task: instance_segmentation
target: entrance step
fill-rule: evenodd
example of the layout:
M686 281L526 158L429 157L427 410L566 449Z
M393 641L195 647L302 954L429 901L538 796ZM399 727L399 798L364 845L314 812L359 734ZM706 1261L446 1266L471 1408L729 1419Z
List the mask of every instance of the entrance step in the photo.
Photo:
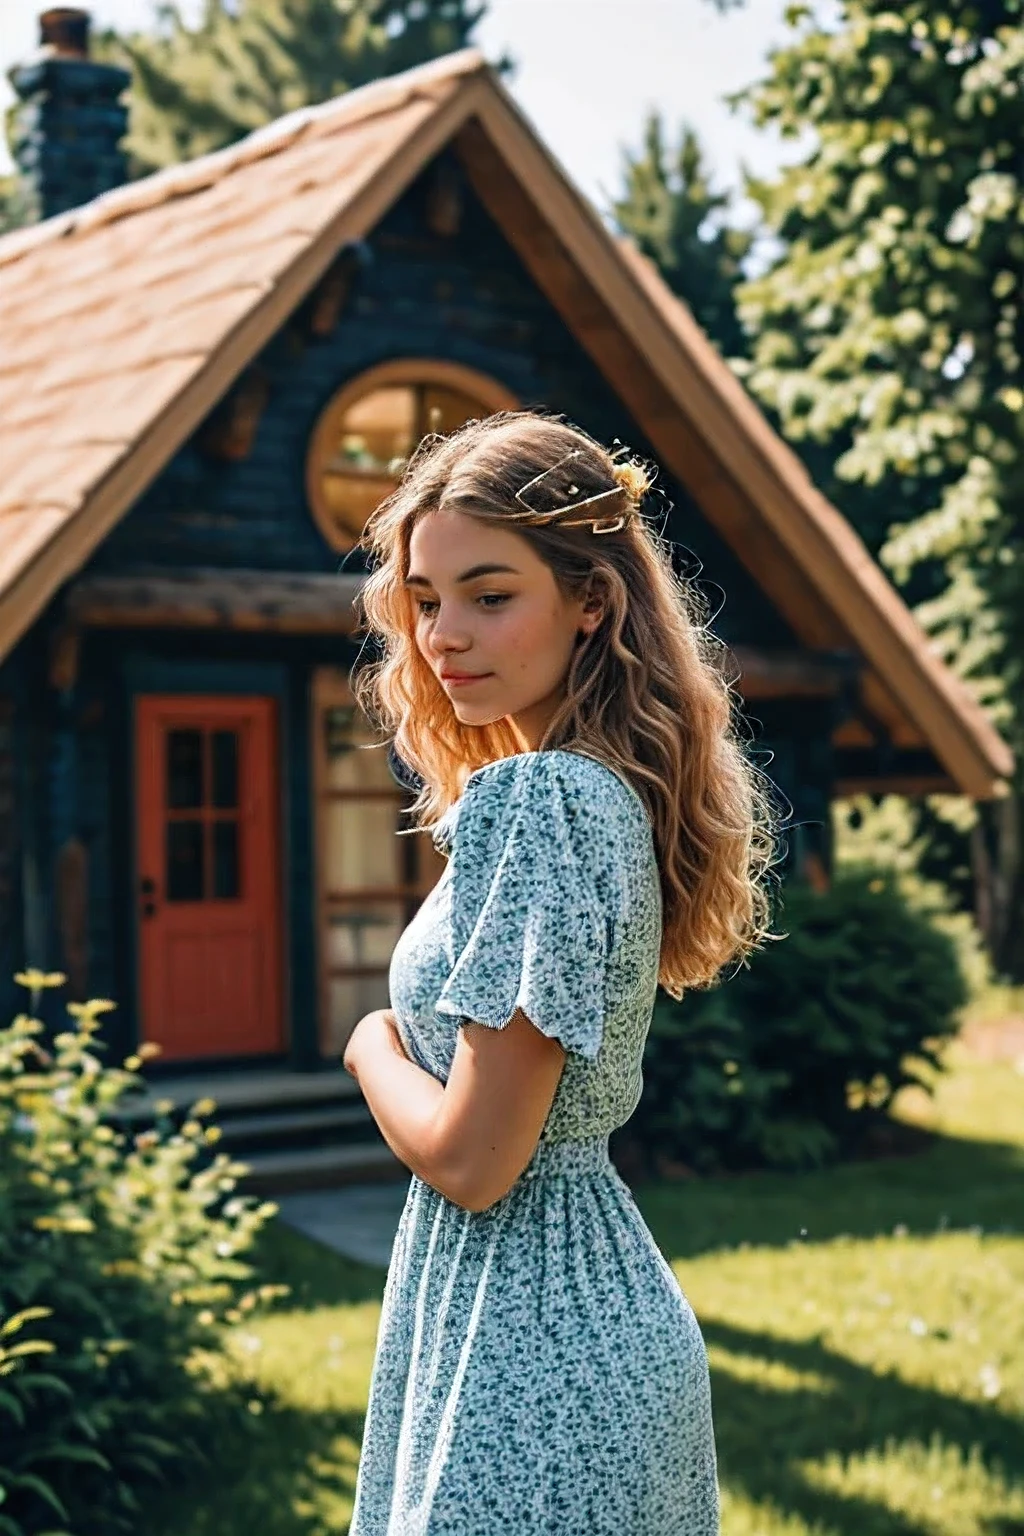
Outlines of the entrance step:
M381 1137L379 1143L367 1142L343 1146L326 1146L256 1153L244 1157L250 1171L239 1187L241 1192L271 1196L282 1193L327 1189L356 1184L402 1182L408 1184L410 1172L395 1156Z
M361 1100L357 1103L293 1109L277 1113L239 1114L223 1120L221 1145L233 1154L240 1148L248 1146L261 1148L300 1136L304 1139L325 1137L339 1132L344 1133L354 1126L365 1129L367 1115L365 1103Z
M307 1106L314 1103L349 1101L364 1102L356 1080L342 1071L300 1073L283 1069L254 1071L239 1069L214 1073L180 1074L148 1080L147 1091L125 1103L121 1116L128 1120L151 1118L154 1107L159 1100L172 1100L178 1110L187 1110L200 1099L213 1098L220 1114L251 1111L260 1108L278 1109L293 1105Z
M312 1073L237 1069L229 1071L174 1074L147 1080L145 1092L128 1099L110 1116L115 1127L133 1135L155 1124L158 1104L171 1105L167 1118L180 1127L198 1100L211 1099L216 1107L202 1122L218 1126L222 1137L209 1152L211 1158L221 1151L248 1166L249 1174L239 1180L240 1192L258 1194L328 1188L358 1182L409 1179L409 1171L394 1155L377 1128L355 1079L339 1070Z

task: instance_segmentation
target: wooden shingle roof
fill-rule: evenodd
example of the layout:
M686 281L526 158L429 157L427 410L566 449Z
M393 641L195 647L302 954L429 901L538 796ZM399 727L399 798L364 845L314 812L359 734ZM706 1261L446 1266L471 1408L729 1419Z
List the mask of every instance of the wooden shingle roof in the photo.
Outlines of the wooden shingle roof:
M823 497L682 304L630 243L616 239L558 166L478 51L468 50L280 119L229 148L116 189L71 212L0 238L0 659L8 652L59 589L80 567L330 266L345 242L366 237L427 162L453 142L475 188L537 281L646 432L656 450L811 649L852 646L868 663L864 700L900 746L929 746L958 790L981 799L1002 793L1013 755L967 687L948 669L851 526Z

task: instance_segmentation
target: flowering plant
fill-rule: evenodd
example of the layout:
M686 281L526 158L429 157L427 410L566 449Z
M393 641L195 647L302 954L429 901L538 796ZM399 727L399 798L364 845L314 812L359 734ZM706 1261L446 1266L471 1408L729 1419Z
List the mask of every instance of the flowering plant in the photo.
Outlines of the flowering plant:
M224 1330L288 1288L249 1285L254 1272L243 1256L277 1206L233 1193L246 1167L213 1150L220 1130L206 1122L216 1107L211 1099L195 1103L179 1126L169 1100L156 1103L153 1124L132 1133L123 1114L125 1101L145 1086L138 1070L156 1048L144 1046L118 1069L102 1063L101 1019L115 1004L99 999L67 1006L72 1026L44 1043L44 1024L26 1012L0 1033L0 1326L1 1419L0 1530L4 1536L54 1535L54 1515L80 1536L138 1529L138 1489L184 1457L204 1462L208 1413L231 1403L234 1385ZM41 990L63 984L63 974L29 971L15 977L37 1004ZM7 1346L4 1334L46 1315L48 1339ZM24 1370L21 1354L47 1351L46 1372Z

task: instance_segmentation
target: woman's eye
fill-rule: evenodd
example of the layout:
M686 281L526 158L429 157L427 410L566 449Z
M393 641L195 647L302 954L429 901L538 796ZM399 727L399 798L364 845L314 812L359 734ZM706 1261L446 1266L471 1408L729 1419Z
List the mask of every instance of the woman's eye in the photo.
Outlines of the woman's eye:
M486 606L499 605L509 600L511 594L483 594L476 600ZM432 600L417 600L417 609L422 615L436 608L436 603Z

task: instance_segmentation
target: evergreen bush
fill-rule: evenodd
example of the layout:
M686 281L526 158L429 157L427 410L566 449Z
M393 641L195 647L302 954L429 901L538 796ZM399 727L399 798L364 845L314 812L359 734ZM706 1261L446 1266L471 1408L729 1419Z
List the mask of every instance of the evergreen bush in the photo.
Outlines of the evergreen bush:
M921 1064L941 1069L939 1045L954 1032L969 994L954 939L908 901L894 872L856 864L838 870L829 891L821 895L795 879L786 882L773 929L789 936L760 950L727 982L676 1001L659 992L644 1062L644 1092L629 1129L653 1169L659 1154L700 1172L757 1167L816 1167L857 1152L867 1128L884 1118L898 1089L914 1081L929 1089Z
M211 1150L220 1131L204 1121L216 1106L210 1101L195 1103L185 1124L176 1127L164 1102L152 1127L132 1135L120 1127L118 1112L127 1096L145 1087L137 1071L147 1052L129 1058L120 1069L102 1065L99 1017L115 1005L95 1000L67 1006L74 1025L43 1047L43 1023L24 1013L0 1034L0 1320L8 1318L0 1343L0 1536L53 1536L57 1528L74 1536L107 1536L137 1529L141 1493L172 1470L207 1462L204 1446L218 1443L213 1426L244 1427L251 1390L243 1393L227 1348L227 1329L287 1287L249 1285L253 1272L242 1256L277 1207L232 1194L245 1166ZM47 1315L47 1339L11 1345L7 1340L28 1321ZM34 993L65 978L32 971L16 978ZM21 1369L22 1355L47 1352L46 1371Z

